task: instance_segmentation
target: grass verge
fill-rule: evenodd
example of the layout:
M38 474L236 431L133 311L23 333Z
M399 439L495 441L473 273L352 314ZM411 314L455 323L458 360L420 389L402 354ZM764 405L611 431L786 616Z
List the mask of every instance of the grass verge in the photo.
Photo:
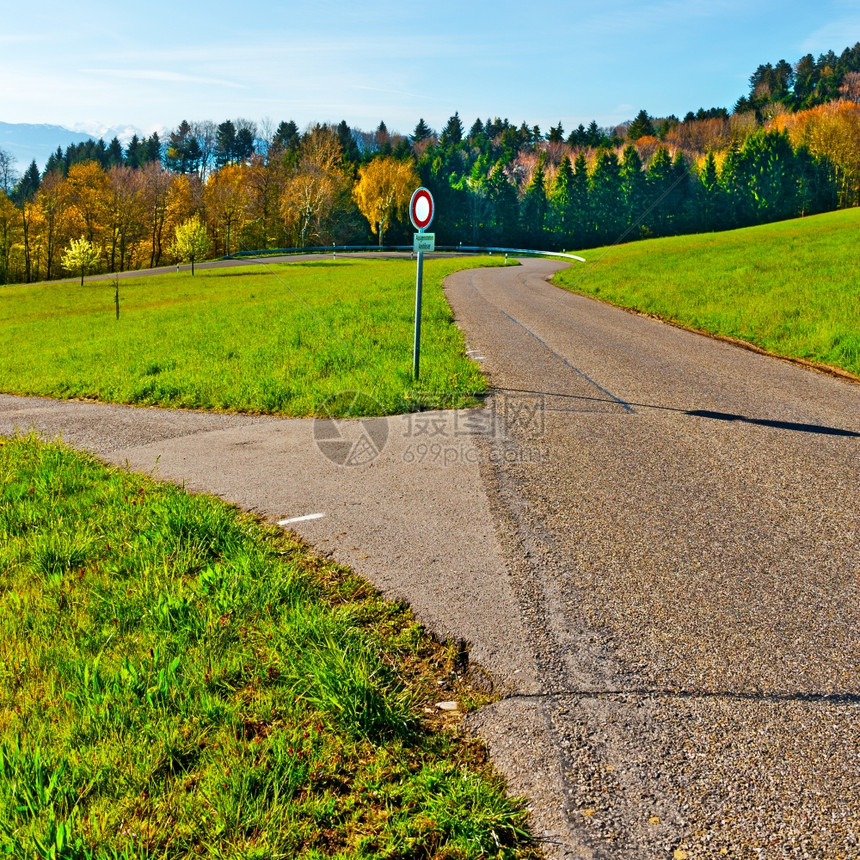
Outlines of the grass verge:
M191 496L178 488L102 465L93 458L31 436L0 440L0 854L7 857L100 860L123 858L314 858L331 857L458 858L534 856L522 804L509 800L484 761L481 749L424 712L439 697L439 678L456 685L443 697L467 700L477 693L452 674L453 657L427 637L404 606L387 602L351 572L315 558L286 535L212 498Z
M856 276L857 262L856 236L860 223L860 209L854 209L728 232L658 239L582 252L590 263L569 268L555 275L554 282L559 286L699 330L746 341L773 353L837 367L860 377L860 287Z
M346 259L244 266L125 279L120 282L121 313L115 320L111 281L17 285L0 289L0 390L9 393L98 400L119 403L302 416L316 414L326 399L348 389L366 393L384 415L412 411L425 400L444 396L443 406L464 406L487 388L478 366L464 356L464 341L441 289L443 277L459 269L503 263L497 257L462 259L440 258L425 261L422 324L421 381L417 387L412 377L415 267L414 261Z

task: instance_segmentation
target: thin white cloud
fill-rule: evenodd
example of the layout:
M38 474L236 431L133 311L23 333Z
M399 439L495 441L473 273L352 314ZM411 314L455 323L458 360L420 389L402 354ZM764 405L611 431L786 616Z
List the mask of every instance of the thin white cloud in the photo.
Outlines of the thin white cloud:
M37 43L48 41L48 37L43 34L34 33L29 34L0 33L0 45L11 45Z
M244 85L228 80L192 75L170 71L148 69L144 70L99 68L80 69L81 74L93 74L101 76L117 77L136 80L176 83L207 84L229 87L239 89L245 89Z
M800 45L800 50L804 53L820 54L832 50L839 55L845 47L850 47L860 40L860 12L854 11L844 18L829 22L811 33Z

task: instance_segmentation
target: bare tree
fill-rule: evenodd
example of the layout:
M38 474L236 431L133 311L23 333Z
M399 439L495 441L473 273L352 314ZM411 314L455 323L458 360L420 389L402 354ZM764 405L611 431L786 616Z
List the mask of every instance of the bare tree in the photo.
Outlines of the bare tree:
M845 74L840 89L840 94L844 97L855 102L860 102L860 72L851 71Z
M18 174L15 168L15 161L11 154L0 148L0 190L4 191L7 195L10 194L18 180Z
M200 161L199 174L201 181L205 182L213 166L216 141L217 125L211 120L192 123L192 133L196 136L200 150Z

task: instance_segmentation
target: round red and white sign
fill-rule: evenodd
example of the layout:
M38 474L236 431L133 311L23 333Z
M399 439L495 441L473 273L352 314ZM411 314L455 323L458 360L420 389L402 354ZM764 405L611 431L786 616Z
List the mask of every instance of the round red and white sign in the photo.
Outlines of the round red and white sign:
M416 229L422 231L427 228L433 219L434 211L434 203L432 195L428 189L420 187L413 194L410 203L409 211L411 220Z

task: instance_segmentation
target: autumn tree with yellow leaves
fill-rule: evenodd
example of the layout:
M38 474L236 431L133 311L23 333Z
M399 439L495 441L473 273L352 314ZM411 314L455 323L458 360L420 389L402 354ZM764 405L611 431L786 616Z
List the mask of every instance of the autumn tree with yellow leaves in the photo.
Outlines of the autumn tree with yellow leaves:
M342 146L335 132L331 127L317 125L303 137L299 148L297 165L287 178L281 198L281 211L287 234L298 247L306 247L310 244L328 242L349 194L349 180L342 165Z
M359 169L359 177L353 192L355 200L362 215L368 220L373 234L378 236L380 247L384 242L384 236L393 219L403 215L414 191L422 184L411 162L401 161L389 156L375 159L368 164Z

